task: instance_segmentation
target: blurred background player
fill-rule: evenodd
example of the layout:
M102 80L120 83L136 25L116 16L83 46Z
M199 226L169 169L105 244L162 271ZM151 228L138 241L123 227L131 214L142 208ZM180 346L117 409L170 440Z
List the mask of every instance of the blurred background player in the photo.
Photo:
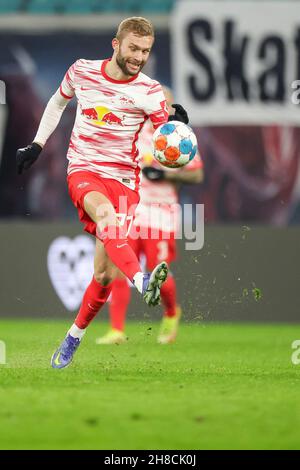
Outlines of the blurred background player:
M203 182L203 165L199 154L186 166L179 169L166 169L153 158L151 146L152 137L154 130L150 121L148 120L143 130L139 141L140 159L142 170L140 201L136 211L134 223L134 234L140 232L140 236L129 237L130 244L139 258L144 254L146 261L147 269L151 270L159 263L164 260L170 263L176 260L176 245L175 234L178 228L180 208L178 198L179 184L193 184ZM126 315L131 295L131 290L126 278L120 273L113 283L109 308L111 327L106 335L97 339L96 344L118 344L126 341L125 326ZM168 277L161 289L161 296L164 309L163 318L158 337L158 342L164 344L169 343L175 340L179 321L181 314L181 309L176 299L176 282L170 271ZM169 113L172 114L172 104L174 100L171 90L167 87L163 87L163 91L166 98Z
M147 62L154 40L153 26L147 19L138 17L124 19L120 24L116 36L112 41L113 55L111 59L101 60L89 60L79 59L69 68L59 88L48 103L33 143L17 152L17 165L19 173L29 168L37 159L48 139L55 129L69 101L75 96L78 102L76 118L71 137L68 153L68 183L70 195L86 231L96 237L96 248L94 260L94 274L90 284L86 289L79 312L65 338L52 357L51 366L59 369L68 366L79 345L87 327L107 300L110 294L112 281L118 269L133 283L148 305L156 305L160 300L160 289L167 276L168 266L164 261L150 273L143 274L138 259L127 241L127 233L129 229L129 221L133 216L135 207L139 200L138 187L139 174L137 161L138 153L136 145L139 133L148 117L155 128L169 120L168 112L164 95L160 83L139 72ZM187 112L179 105L175 105L176 113L170 118L188 122Z

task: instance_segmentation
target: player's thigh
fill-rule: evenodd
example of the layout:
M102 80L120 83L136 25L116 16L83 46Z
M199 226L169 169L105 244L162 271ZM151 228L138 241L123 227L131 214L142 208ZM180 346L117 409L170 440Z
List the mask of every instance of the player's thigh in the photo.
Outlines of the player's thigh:
M102 231L106 226L111 225L115 225L117 220L116 212L113 205L106 195L100 192L96 191L91 191L86 194L84 198L84 209L91 219L97 224L100 231Z
M109 284L116 276L118 272L118 269L110 259L107 254L103 243L96 239L96 246L94 260L94 277L100 284L105 285Z

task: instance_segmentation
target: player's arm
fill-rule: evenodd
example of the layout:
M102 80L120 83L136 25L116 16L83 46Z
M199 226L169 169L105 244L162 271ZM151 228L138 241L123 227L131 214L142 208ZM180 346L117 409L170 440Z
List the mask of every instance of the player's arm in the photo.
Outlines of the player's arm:
M200 183L204 180L204 175L203 168L187 169L182 169L179 171L170 171L172 170L167 171L163 169L157 168L150 166L145 166L142 170L145 177L151 181L155 182L160 181L167 181L175 183L190 184L195 184Z
M36 135L32 143L26 147L17 150L16 158L18 174L21 174L23 170L28 170L38 158L45 144L58 125L64 110L70 99L67 99L61 95L60 90L56 90L58 91L52 96L47 105L44 112Z
M74 95L74 88L73 84L74 80L74 72L75 64L72 65L65 76L60 87L48 102L44 112L36 135L31 144L24 148L18 149L16 155L16 161L18 174L21 174L25 170L29 169L38 158L44 146L49 138L56 128L67 105Z
M187 112L182 105L178 104L174 104L170 105L175 109L170 115L167 102L166 97L163 91L162 87L159 82L153 80L153 82L147 93L144 110L148 116L152 123L154 130L162 124L174 120L182 122L185 124L189 124L189 118Z
M177 172L165 171L165 180L168 181L176 183L191 184L197 184L203 182L204 176L203 168L198 168L193 170L185 169L181 169L181 170Z

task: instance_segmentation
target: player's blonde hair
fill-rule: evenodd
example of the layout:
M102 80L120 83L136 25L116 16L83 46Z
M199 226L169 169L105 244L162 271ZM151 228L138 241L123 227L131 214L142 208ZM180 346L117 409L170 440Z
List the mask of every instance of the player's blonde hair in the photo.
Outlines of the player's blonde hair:
M154 39L154 30L153 26L151 22L145 18L141 17L131 17L125 19L119 24L118 29L116 34L116 38L120 41L122 40L126 33L132 32L140 36L152 36Z

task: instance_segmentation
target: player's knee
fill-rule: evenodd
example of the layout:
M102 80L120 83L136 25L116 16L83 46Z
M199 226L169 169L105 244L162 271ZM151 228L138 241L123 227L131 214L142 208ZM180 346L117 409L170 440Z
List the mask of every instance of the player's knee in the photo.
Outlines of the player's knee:
M117 231L117 220L113 215L112 217L102 218L104 219L99 219L97 222L97 230L100 234L108 227L116 227L115 231L116 229Z
M113 275L112 274L105 271L101 272L94 271L94 277L97 282L103 286L105 286L111 283L113 279Z
M97 209L96 218L97 223L97 227L100 232L102 231L109 226L113 226L117 225L117 217L113 207L107 207L106 209L104 205L100 205Z

